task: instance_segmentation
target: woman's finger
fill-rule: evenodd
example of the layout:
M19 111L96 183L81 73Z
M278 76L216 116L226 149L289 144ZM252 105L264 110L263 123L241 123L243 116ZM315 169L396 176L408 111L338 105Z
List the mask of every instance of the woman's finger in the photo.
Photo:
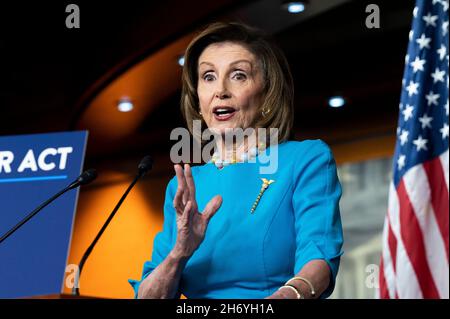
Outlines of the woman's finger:
M182 216L183 225L184 225L187 227L189 227L190 223L190 217L192 206L192 202L190 201L188 201L184 209Z
M173 202L173 206L177 214L182 214L183 210L184 210L184 206L181 201L182 193L178 191L177 192L174 198Z
M203 212L203 215L207 222L212 218L220 207L222 203L222 197L219 195L217 195L209 201L205 208Z
M193 177L191 168L189 164L185 164L184 167L185 168L184 173L187 187L189 190L189 200L191 200L194 204L195 202L195 185Z
M182 165L177 164L175 168L178 182L179 188L181 187L182 191L182 197L181 197L183 205L186 205L187 201L189 198L189 190L187 186L185 177L183 169L181 166Z
M177 191L174 197L173 204L173 205L176 210L177 214L182 214L185 207L185 203L183 200L184 188L185 190L183 179L184 181L184 176L180 165L176 164L174 167L176 173L178 184Z

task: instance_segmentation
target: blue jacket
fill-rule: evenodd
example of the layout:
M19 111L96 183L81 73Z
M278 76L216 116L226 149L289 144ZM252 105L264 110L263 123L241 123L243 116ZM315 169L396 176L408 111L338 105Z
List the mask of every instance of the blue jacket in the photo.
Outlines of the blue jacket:
M208 225L204 240L189 260L182 274L178 292L189 298L265 298L274 292L311 260L324 259L330 267L331 276L330 285L320 298L327 298L333 290L342 252L343 236L339 208L341 188L337 175L335 162L329 147L321 140L306 140L301 142L289 141L268 148L268 156L258 156L257 161L229 165L220 170L210 163L192 168L199 211L203 209L211 198L220 193L223 199L222 205ZM172 204L177 187L177 178L173 177L166 188L163 230L155 237L151 261L144 263L141 281L129 280L137 295L140 284L166 257L175 243L177 233L176 214ZM263 177L275 181L265 190L253 214L251 209L261 189ZM276 164L271 160L272 172L263 174L262 167L268 168L267 158L277 159Z

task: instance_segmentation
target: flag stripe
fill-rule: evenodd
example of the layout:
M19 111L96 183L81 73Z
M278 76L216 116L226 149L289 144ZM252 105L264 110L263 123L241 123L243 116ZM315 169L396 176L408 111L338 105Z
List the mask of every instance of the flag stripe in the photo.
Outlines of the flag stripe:
M439 230L445 245L445 253L448 265L449 259L449 193L445 183L445 179L443 167L442 168L440 158L437 158L423 164L424 169L426 173L430 188L432 206L439 228Z
M440 297L443 298L448 295L448 260L445 251L445 244L440 232L439 227L434 210L431 204L431 194L425 170L422 165L418 165L405 174L404 179L404 183L405 189L410 201L412 209L415 214L423 239L425 252L426 262L429 268ZM438 267L431 267L434 265L441 265ZM418 276L422 275L419 272Z
M449 192L449 154L449 150L448 150L445 152L439 157L444 171L445 180L447 188L447 192Z
M421 289L424 298L439 298L439 294L436 287L427 262L426 257L424 241L422 233L413 208L406 190L404 181L403 180L399 182L398 191L400 211L399 215L400 219L401 237L412 265Z
M384 274L384 267L383 256L381 256L380 265L379 280L380 278L380 287L379 294L381 294L377 297L380 298L386 299L390 298L388 288L387 290L387 285L386 280Z
M396 252L392 253L392 251L386 249L382 251L383 265L383 277L384 282L380 282L380 286L383 290L383 295L382 293L383 298L388 298L392 299L395 298L395 273L392 261L396 259L391 257L394 255L395 257ZM383 245L386 246L389 241L389 232L385 231L383 233ZM385 222L384 227L390 227L389 225L388 216L385 216Z
M389 287L394 285L395 289L395 298L422 298L422 293L415 273L409 258L406 252L400 233L399 201L398 195L394 185L391 181L390 186L389 197L388 222L391 226L392 232L397 240L396 263L396 268L397 270L394 278L385 277L388 282L389 280ZM383 249L383 253L389 250L385 244L385 249Z
M392 265L394 273L395 273L396 269L396 261L397 243L397 239L396 239L391 226L388 222L388 243L392 259Z

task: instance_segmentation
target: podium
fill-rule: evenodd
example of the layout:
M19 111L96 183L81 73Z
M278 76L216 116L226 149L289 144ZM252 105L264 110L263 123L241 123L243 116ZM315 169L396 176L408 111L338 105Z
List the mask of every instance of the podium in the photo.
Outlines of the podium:
M33 296L26 299L106 299L104 298L95 297L87 296L76 296L69 294L52 294L48 295L45 295Z

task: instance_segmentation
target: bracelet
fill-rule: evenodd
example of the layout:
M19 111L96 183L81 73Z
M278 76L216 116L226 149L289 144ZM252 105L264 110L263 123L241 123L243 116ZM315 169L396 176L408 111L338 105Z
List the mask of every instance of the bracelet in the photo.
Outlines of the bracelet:
M295 276L287 281L285 285L288 285L290 281L295 280L300 280L306 283L310 288L311 292L311 296L314 297L316 295L315 290L311 282L305 278L300 276Z
M294 291L296 294L297 299L304 299L304 298L300 293L294 286L290 285L286 285L288 284L282 286L277 290L281 290L283 288L288 288Z

